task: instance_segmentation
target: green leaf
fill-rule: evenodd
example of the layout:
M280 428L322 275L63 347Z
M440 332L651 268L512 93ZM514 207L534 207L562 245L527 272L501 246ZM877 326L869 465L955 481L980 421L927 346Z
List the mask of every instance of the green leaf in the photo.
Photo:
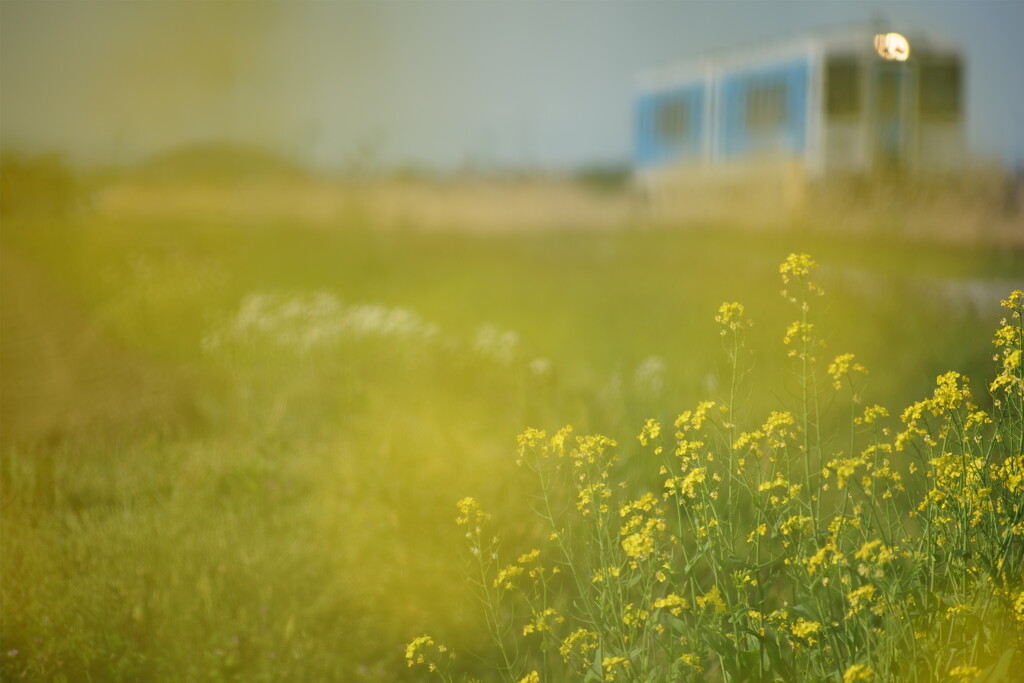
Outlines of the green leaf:
M1005 651L995 663L983 671L979 680L982 683L1001 683L1010 680L1009 675L1010 666L1017 652L1016 650L1011 648Z

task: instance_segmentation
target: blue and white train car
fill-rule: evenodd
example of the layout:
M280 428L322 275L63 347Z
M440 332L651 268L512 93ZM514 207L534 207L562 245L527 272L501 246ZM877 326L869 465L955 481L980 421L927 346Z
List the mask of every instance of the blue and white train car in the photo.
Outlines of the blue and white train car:
M848 174L866 175L881 172L930 173L955 171L964 163L964 62L957 47L922 35L910 38L863 28L800 37L778 44L709 56L645 72L640 75L635 103L634 166L641 182L653 182L676 171L737 167L746 162L783 161L809 180Z

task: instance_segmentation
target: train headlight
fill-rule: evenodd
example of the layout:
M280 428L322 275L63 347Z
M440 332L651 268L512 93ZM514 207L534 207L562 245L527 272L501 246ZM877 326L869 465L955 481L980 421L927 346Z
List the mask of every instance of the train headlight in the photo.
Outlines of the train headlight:
M879 56L887 60L894 61L906 61L910 54L910 47L906 38L902 35L898 33L877 34L874 39L874 46Z

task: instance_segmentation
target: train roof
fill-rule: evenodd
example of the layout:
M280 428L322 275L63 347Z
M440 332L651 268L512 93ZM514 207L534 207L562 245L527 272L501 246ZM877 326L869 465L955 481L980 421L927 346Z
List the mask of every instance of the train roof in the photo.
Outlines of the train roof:
M706 51L678 61L643 70L638 75L636 85L640 91L652 91L701 79L715 71L751 68L811 54L873 54L874 36L899 28L880 23L859 25L828 28L805 32L774 40ZM958 43L945 36L919 30L903 32L911 46L911 56L925 54L959 55L961 51Z

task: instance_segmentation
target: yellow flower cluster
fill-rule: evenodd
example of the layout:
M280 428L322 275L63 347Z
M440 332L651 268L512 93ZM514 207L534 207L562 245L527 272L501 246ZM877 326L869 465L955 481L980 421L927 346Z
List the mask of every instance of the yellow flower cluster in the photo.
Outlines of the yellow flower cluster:
M872 604L877 590L872 584L866 584L849 592L846 597L850 607L846 615L847 620L851 618L860 612L866 607L869 607L873 613L880 614L882 609L879 603Z
M836 485L839 490L845 489L847 479L855 475L857 468L867 464L866 458L861 457L856 458L844 458L831 460L823 470L823 477L827 479L834 470L836 477Z
M1021 590L1017 596L1013 603L1013 615L1022 628L1024 628L1024 590Z
M957 518L961 512L969 514L972 527L977 526L985 515L993 511L992 488L984 485L986 472L984 457L970 457L966 454L955 455L947 451L940 456L930 459L928 476L933 479L933 486L922 499L918 506L918 511L925 511L931 508L937 522L945 523ZM997 468L989 471L998 476L999 468ZM940 544L944 541L941 536L937 540Z
M795 342L799 342L808 347L813 341L813 335L814 323L799 321L793 321L787 328L783 341L784 345L789 345ZM812 356L806 355L804 351L793 348L787 352L789 357L796 357L813 359Z
M781 523L779 527L779 533L784 536L789 536L795 532L810 534L813 530L813 521L811 517L802 515L792 515ZM784 540L784 547L788 547L790 541Z
M702 429L705 420L710 409L715 405L715 401L701 401L695 409L685 411L678 416L674 423L675 427L683 431L692 430L696 431ZM678 433L676 438L682 438Z
M854 553L854 558L866 562L874 562L880 564L884 564L893 561L896 556L895 551L891 548L887 546L879 539L874 539L863 544L859 550Z
M1003 463L990 465L991 477L1002 484L1009 493L1014 496L1024 495L1024 454L1012 457L1008 457Z
M546 431L534 428L528 428L517 436L517 441L520 457L525 456L526 452L532 450L540 448L545 456L547 455L547 446L544 442L546 439Z
M749 544L754 542L757 537L761 537L765 535L767 531L767 524L762 523L752 531L748 535L746 542Z
M602 481L580 488L577 495L577 509L581 511L584 516L589 516L595 511L601 514L608 512L609 507L606 501L611 498L613 494L611 489Z
M578 655L584 666L588 664L592 653L597 649L598 643L598 635L594 632L583 628L579 628L564 639L560 644L559 652L564 662L568 663L574 655Z
M814 645L817 641L815 634L820 633L822 626L819 622L806 620L800 616L790 627L790 630L793 635L806 641L810 645Z
M787 441L795 438L795 433L791 428L795 423L795 419L792 413L788 411L771 411L763 425L758 429L748 432L741 432L732 445L734 450L749 449L759 456L764 455L764 451L760 448L760 443L763 439L765 444L772 449L781 449L786 447Z
M794 276L798 277L807 275L818 266L807 253L803 253L797 254L792 252L779 267L779 273L782 274L784 283L789 283L790 276Z
M851 664L845 671L843 677L843 683L859 683L863 682L868 683L874 679L874 670L866 665L858 664Z
M552 608L545 608L547 609L533 612L533 620L525 625L522 632L524 636L534 633L540 633L551 630L554 623L560 623L564 622L564 617L558 614L556 610Z
M807 278L818 265L807 253L791 253L779 267L779 272L785 285L789 286L794 279L809 293L824 294L823 288ZM794 304L798 300L789 294L788 289L784 289L781 294ZM802 305L804 311L808 309L805 301Z
M833 386L837 390L841 388L843 379L847 379L852 383L851 373L857 373L866 374L868 370L862 365L854 361L854 354L850 353L846 353L838 355L827 368L827 372L832 379Z
M1001 305L1013 312L1012 317L1016 319L1021 318L1021 313L1024 312L1024 291L1018 290L1013 290L1006 300L1001 300Z
M884 407L876 404L865 408L861 417L855 418L855 424L870 424L883 417L888 417L890 412Z
M795 433L787 427L795 425L795 417L788 411L771 411L763 426L762 424L761 430L769 446L778 449L786 447L786 439L791 439L795 437Z
M696 674L700 674L704 672L704 668L702 664L702 659L699 655L691 653L681 654L680 661L692 670Z
M990 385L990 390L994 395L997 391L1012 392L1024 397L1024 368L1022 368L1022 352L1024 352L1024 318L1021 313L1024 309L1024 292L1016 290L1000 304L1011 311L1011 319L1003 318L992 342L1001 349L993 359L1000 362L998 373Z
M960 408L962 404L970 398L970 391L967 385L967 379L955 371L951 371L939 376L936 381L936 387L928 409L935 415L939 415L943 411L954 411ZM956 381L962 378L962 386Z
M610 450L618 445L614 440L602 435L585 435L577 438L577 448L571 453L575 466L582 468L583 464L609 466L617 459Z
M656 599L652 606L654 610L664 609L668 609L671 614L675 616L679 616L683 610L690 610L690 603L685 598L674 593L670 593L663 597Z
M949 676L963 683L969 683L978 679L981 673L981 669L979 667L967 665L960 665L953 668L949 671Z
M436 672L445 659L454 659L454 654L450 652L444 644L437 645L430 635L424 635L415 638L406 645L405 652L405 657L408 667L419 666L426 666L430 672Z
M484 522L491 518L490 514L483 512L478 503L473 497L466 497L458 501L457 506L461 514L456 519L457 525L466 525L478 527Z
M515 564L511 564L500 570L497 577L493 583L493 588L504 587L506 591L514 589L513 579L518 576L522 575L524 568Z
M784 505L797 496L802 488L802 484L792 484L785 478L781 472L777 472L774 479L762 482L758 487L758 492L769 492L768 501L771 506ZM782 489L781 493L774 489Z
M637 607L632 603L628 603L623 609L622 624L628 628L635 628L640 626L649 618L649 612L643 608Z
M608 579L619 578L621 570L617 567L614 566L610 567L603 567L594 571L591 578L591 583L600 583Z
M726 606L724 602L717 586L712 586L712 588L703 595L696 598L697 606L703 609L710 605L713 607L715 613L718 614L725 612Z
M615 671L624 668L624 665L628 665L627 661L624 657L618 656L613 657L606 657L602 659L602 668L604 672L604 681L616 681Z
M415 638L406 646L405 655L409 667L415 664L426 664L425 653L426 650L434 646L434 640L428 634Z
M701 430L707 418L708 411L716 404L712 401L703 401L695 409L685 411L678 416L674 423L676 429L675 436L677 443L674 453L684 464L685 469L687 460L694 461L698 460L700 456L700 450L706 445L702 439L688 438L689 433ZM712 453L705 453L708 460L713 458ZM656 453L661 451L656 449Z
M658 438L661 428L659 423L653 419L648 419L645 424L638 438L642 446L647 446L649 441Z
M835 541L835 534L828 537L824 545L817 550L814 554L804 559L803 563L807 568L808 574L813 574L820 570L830 566L840 566L845 564L845 555L837 548Z
M924 422L925 412L935 416L947 415L957 410L963 405L970 411L974 411L978 408L970 402L970 391L967 379L957 372L951 371L937 377L936 386L932 397L915 402L903 411L901 419L906 426L904 430L896 435L894 444L897 451L902 451L915 437L920 436L927 445L932 446L937 445L937 439L945 438L949 425L943 424L937 434L933 434Z
M741 303L735 302L725 302L721 304L715 317L715 321L723 326L722 335L726 334L728 330L733 331L737 331L750 324L745 320L745 312L744 307Z
M658 499L650 492L646 492L639 499L629 502L621 507L619 513L620 517L625 517L632 512L650 512L658 504Z
M871 495L875 481L888 482L882 496L887 499L892 497L894 491L903 491L902 475L894 469L887 455L892 452L892 445L887 443L869 445L858 457L834 459L828 462L822 472L823 477L828 479L834 471L836 478L836 485L839 490L844 490L848 481L854 478L859 468L863 468L865 472L858 482L866 495ZM880 464L877 458L881 458Z
M665 522L662 518L653 517L645 519L642 515L634 515L620 528L620 533L623 537L621 545L627 556L633 560L644 560L654 552L655 546L655 533L665 531Z
M529 565L528 576L535 579L539 577L544 571L544 567L538 561L540 554L540 549L534 549L527 553L523 554L518 558L517 563L512 563L500 570L496 578L493 583L493 587L497 588L502 587L506 590L514 590L514 578L525 574ZM556 567L553 573L558 573L558 568Z
M696 468L691 470L684 476L678 476L665 479L664 486L668 491L664 494L666 500L673 495L692 498L696 498L696 485L705 481L706 477L706 468Z

